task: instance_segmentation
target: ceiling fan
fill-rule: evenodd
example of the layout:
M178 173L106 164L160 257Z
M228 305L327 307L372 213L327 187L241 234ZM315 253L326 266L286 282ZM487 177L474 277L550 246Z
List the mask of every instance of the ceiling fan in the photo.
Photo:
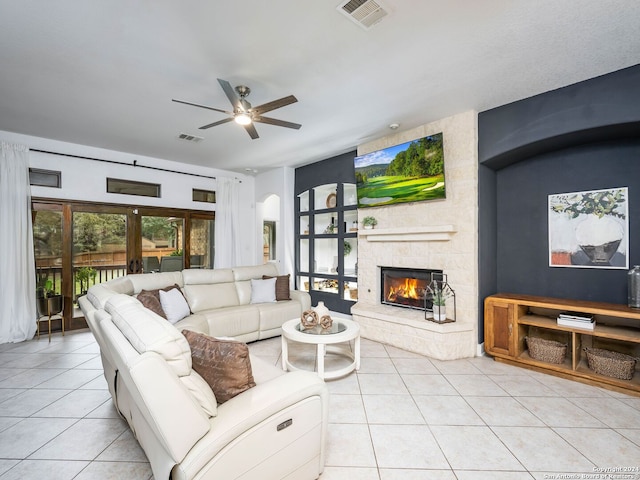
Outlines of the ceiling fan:
M219 125L233 121L243 126L252 139L260 138L253 123L262 123L294 129L298 129L302 126L299 124L262 116L262 114L288 105L297 102L296 96L291 95L254 107L245 99L251 92L249 87L241 85L235 87L235 91L227 80L217 79L219 83L230 102L233 107L233 111L224 110L208 106L175 99L171 100L175 102L207 109L227 114L229 118L218 121L199 127L199 129L207 129Z

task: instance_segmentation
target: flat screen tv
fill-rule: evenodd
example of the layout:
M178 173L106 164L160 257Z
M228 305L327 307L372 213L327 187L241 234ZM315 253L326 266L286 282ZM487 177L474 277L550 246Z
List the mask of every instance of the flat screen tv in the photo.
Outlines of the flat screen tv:
M354 160L357 189L358 203L359 208L382 206L408 202L413 202L440 199L445 199L443 135L439 133L357 157Z

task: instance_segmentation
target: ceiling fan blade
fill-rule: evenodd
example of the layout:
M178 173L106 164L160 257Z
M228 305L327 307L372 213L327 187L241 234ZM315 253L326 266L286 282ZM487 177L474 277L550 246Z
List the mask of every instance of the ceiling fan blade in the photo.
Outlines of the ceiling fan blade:
M188 105L202 108L232 115L233 115L233 112L230 112L225 110L219 109L212 107L194 103L184 101L175 99L172 99L173 102L180 103Z
M217 79L224 92L232 105L234 109L238 109L243 110L242 106L238 97L235 93L233 88L228 81L221 79Z
M201 127L198 128L200 129L206 129L219 125L233 121L233 118L228 118L218 121L214 122L210 124L205 125Z
M295 129L301 129L301 124L294 123L276 119L265 117L259 116L261 117L254 117L253 121L255 122L268 124L278 126Z
M272 101L253 108L253 112L254 112L258 115L280 108L298 101L296 97L290 94L289 96L281 98L277 100Z
M256 139L260 137L259 136L255 127L252 123L251 124L245 125L244 126L245 129L252 139Z

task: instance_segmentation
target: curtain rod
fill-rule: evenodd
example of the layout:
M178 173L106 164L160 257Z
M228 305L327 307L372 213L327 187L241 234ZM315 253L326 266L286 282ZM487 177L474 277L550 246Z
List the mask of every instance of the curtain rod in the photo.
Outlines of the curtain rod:
M120 165L137 167L166 172L211 179L216 179L216 176L211 176L168 169L138 164L136 159L131 163L111 160L101 159L91 157L68 154L44 150L30 148L30 151L48 154L95 161ZM243 181L236 179L241 183Z

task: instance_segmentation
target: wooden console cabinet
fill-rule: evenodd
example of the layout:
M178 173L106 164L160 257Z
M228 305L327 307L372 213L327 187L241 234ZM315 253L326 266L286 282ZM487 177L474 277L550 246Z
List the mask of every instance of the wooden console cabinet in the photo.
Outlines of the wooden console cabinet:
M497 361L513 364L594 385L635 395L640 395L640 310L628 308L624 305L511 294L497 294L485 298L485 351ZM598 374L588 367L584 347L601 348L637 357L636 372L631 380L618 379ZM530 358L525 340L526 336L537 337L557 341L567 344L567 354L563 364L548 363ZM596 320L595 328L591 330L557 325L557 314L567 311L579 312L592 314Z

